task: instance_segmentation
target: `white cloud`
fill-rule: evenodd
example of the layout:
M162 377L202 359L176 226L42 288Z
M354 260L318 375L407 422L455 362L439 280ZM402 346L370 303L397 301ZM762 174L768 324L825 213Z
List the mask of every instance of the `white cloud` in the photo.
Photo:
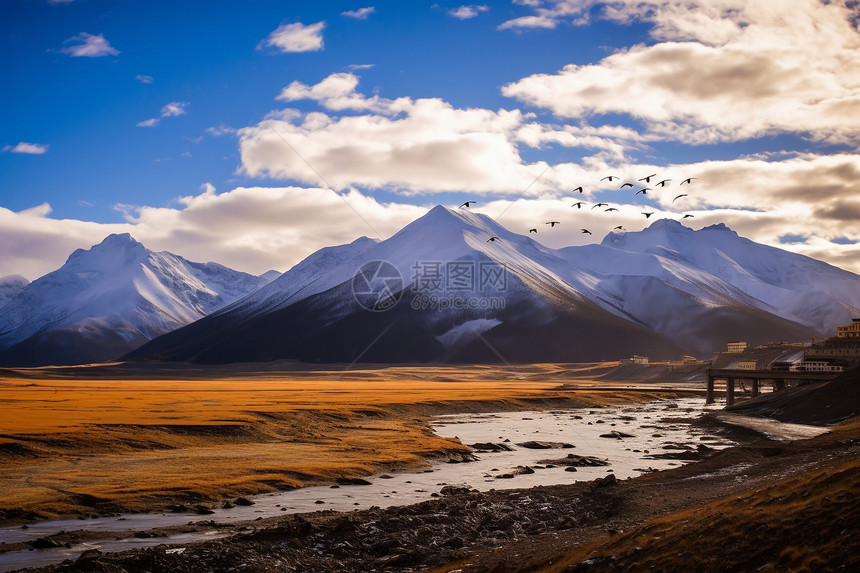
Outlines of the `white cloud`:
M237 132L237 130L229 127L222 124L218 124L220 125L207 128L204 130L207 134L212 136L217 137L229 134L233 134Z
M96 35L85 33L81 33L66 40L63 44L70 43L72 44L63 48L60 51L75 57L102 57L110 55L116 55L121 52L112 47L102 34Z
M366 20L369 16L371 14L375 12L375 7L366 7L355 10L341 12L342 17L343 16L361 20Z
M673 180L668 188L645 198L614 186L600 197L620 210L612 213L590 208L599 177L606 173L606 165L596 164L569 176L590 188L583 195L568 192L554 198L493 199L481 201L476 210L496 218L511 231L527 234L529 228L540 228L534 238L552 248L598 242L617 225L636 232L661 217L674 218L695 229L722 222L750 239L818 258L854 272L860 272L860 202L854 189L860 177L860 155L824 156L808 155L772 160L755 158L681 165L616 165L612 172L629 181L654 173ZM172 207L119 206L127 220L121 224L104 224L51 217L48 203L17 213L0 208L0 276L19 272L32 280L60 266L75 248L86 248L101 241L107 234L128 232L153 250L167 250L196 261L215 261L256 275L272 268L284 270L321 247L345 243L363 235L384 239L426 212L426 207L394 202L382 203L353 189L340 195L319 188L285 187L273 188L241 187L219 194L211 183L203 183L197 194L179 198ZM805 243L780 244L780 238L789 235L805 236ZM570 204L582 198L590 202L585 209L573 209ZM684 203L670 201L680 190L689 194ZM563 223L551 231L542 222L556 219ZM690 176L699 177L690 185L678 186L680 179ZM750 208L751 189L756 191L756 208ZM581 234L580 228L588 228L594 235ZM686 212L696 216L691 219L681 219ZM648 220L641 212L655 212Z
M30 143L21 141L13 147L8 145L3 147L2 151L6 152L41 155L47 152L49 146L45 144Z
M552 29L556 27L558 23L556 19L545 15L539 15L535 16L526 16L506 21L496 27L500 30L511 29L519 29L523 28L530 29L542 28L547 29Z
M170 117L174 117L187 114L185 108L189 105L189 102L171 102L162 107L160 114L161 118ZM160 118L152 118L137 123L137 127L154 127L160 124Z
M190 104L187 102L170 102L162 108L160 113L162 117L174 117L186 114L185 108Z
M322 31L326 23L322 21L314 24L306 25L299 22L281 25L262 41L256 48L273 47L284 53L293 52L299 52L318 51L323 49L323 42Z
M367 97L355 91L359 79L351 74L333 74L314 86L293 82L277 98L288 102L306 98L318 101L323 108L336 111L353 110L364 114L340 117L317 112L303 114L295 110L286 110L273 114L258 125L239 130L243 172L255 177L264 176L320 184L320 173L336 190L357 186L391 189L406 193L461 191L496 193L538 193L546 184L531 185L548 169L544 162L528 164L520 157L515 141L516 133L525 123L520 111L473 109L457 109L440 99L424 99Z
M152 84L154 80L152 76L140 74L139 74L134 78L144 84Z
M161 117L173 117L186 114L185 108L190 104L187 102L170 102L164 106L161 110Z
M463 5L454 9L448 10L448 14L455 18L463 20L477 17L480 13L489 11L489 7L486 5Z
M681 0L650 2L624 0L603 5L598 16L622 23L648 21L657 44L638 45L615 53L592 65L569 65L555 74L536 74L504 86L503 94L532 105L545 108L562 117L583 117L606 114L625 114L643 121L649 133L659 138L697 144L739 140L783 133L796 133L817 142L860 145L860 87L853 78L860 77L860 37L849 21L849 9L838 3L827 4L814 0L758 0L751 2L736 0L715 0L693 9ZM551 2L551 9L537 8L538 16L552 22L585 16L596 2L571 0Z
M199 194L177 199L175 207L117 206L127 220L118 224L103 224L70 219L50 219L50 206L45 204L17 213L0 207L0 276L16 273L35 279L61 266L71 252L78 248L88 248L112 233L129 233L153 251L167 250L198 262L214 261L242 271L259 274L271 269L284 271L319 248L350 242L361 236L386 238L427 211L424 207L393 203L381 203L354 190L339 196L330 191L317 188L237 188L218 195L211 184L204 183Z

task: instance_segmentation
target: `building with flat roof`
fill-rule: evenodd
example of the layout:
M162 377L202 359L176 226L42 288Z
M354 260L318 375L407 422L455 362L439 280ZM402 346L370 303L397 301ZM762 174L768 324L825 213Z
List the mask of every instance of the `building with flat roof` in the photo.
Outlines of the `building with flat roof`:
M852 318L852 324L844 326L837 327L837 338L843 339L848 338L860 339L860 318Z
M829 362L835 366L839 365L849 367L860 366L860 318L854 318L851 325L837 327L837 336L826 339L822 342L812 344L804 353L804 361L817 361L824 360Z
M748 345L746 341L740 341L738 342L731 342L727 343L727 353L741 353L745 351Z

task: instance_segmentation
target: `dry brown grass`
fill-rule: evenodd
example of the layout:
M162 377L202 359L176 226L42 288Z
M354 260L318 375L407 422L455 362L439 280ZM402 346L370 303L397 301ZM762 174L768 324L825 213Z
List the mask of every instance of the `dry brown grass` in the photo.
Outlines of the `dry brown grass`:
M860 458L830 460L818 468L694 508L651 520L622 534L588 543L555 558L510 567L508 571L552 573L591 571L794 571L857 571L860 562ZM857 442L859 423L851 422L834 431L835 435L819 440Z
M597 366L533 365L507 368L491 366L369 368L342 373L332 370L252 373L192 372L183 380L173 371L168 379L135 379L125 370L121 379L85 377L94 371L84 369L32 370L0 378L0 490L7 519L34 511L42 517L110 511L155 509L171 503L210 500L319 483L339 477L356 477L384 469L412 468L424 464L427 458L467 449L461 443L431 434L424 423L428 415L463 410L498 410L616 403L653 398L654 394L558 389L559 377L566 380L593 371Z

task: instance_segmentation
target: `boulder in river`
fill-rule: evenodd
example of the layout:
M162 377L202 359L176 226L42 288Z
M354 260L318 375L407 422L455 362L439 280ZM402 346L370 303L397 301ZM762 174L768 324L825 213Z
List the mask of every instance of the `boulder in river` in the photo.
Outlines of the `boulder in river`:
M609 462L599 458L591 456L583 456L572 454L568 454L568 456L564 458L548 460L541 460L537 463L571 467L591 467L608 466Z
M522 448L531 449L563 449L574 448L575 446L571 444L563 442L541 441L529 441L516 444Z
M475 450L493 452L508 451L512 451L513 448L503 443L482 442L482 443L469 444L469 447Z
M618 431L612 431L605 434L601 434L600 437L605 438L617 439L630 438L634 437L633 435Z
M371 485L371 482L361 478L355 478L339 477L335 479L339 485Z

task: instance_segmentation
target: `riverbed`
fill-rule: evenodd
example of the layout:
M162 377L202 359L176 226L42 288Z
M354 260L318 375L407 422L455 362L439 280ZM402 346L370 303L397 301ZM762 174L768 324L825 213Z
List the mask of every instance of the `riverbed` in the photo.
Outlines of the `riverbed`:
M367 477L368 485L318 486L250 497L252 505L213 510L212 514L180 513L126 514L118 517L42 522L19 528L0 529L0 543L26 542L67 531L104 532L107 539L52 549L0 553L0 571L57 563L91 549L118 551L147 545L168 544L179 545L231 535L236 529L220 526L291 513L303 513L324 510L342 511L411 504L437 497L445 486L467 487L480 490L523 488L594 480L612 472L619 480L678 465L685 461L658 457L696 451L701 445L716 450L733 445L732 441L708 433L690 422L708 410L719 409L721 405L705 406L701 397L611 407L582 409L451 415L434 418L429 425L439 436L459 438L464 444L483 444L471 456L433 461L427 469L421 472L381 474ZM202 521L215 523L208 531L168 537L134 537L132 533ZM595 465L575 463L580 457Z

